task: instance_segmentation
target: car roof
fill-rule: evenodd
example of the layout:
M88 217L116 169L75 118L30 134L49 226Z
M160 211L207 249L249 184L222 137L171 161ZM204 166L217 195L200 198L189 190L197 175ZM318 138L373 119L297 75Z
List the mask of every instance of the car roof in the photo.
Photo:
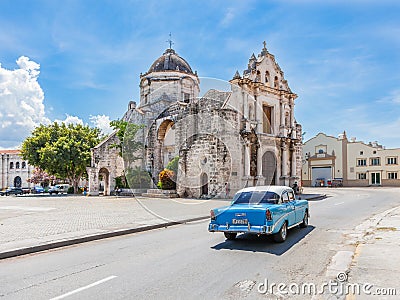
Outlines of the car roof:
M276 193L280 195L281 195L283 191L292 191L292 189L290 187L286 186L274 186L270 185L272 186L261 186L249 187L239 190L238 193L241 192L247 192L258 191L262 192L263 191L267 192L268 191Z

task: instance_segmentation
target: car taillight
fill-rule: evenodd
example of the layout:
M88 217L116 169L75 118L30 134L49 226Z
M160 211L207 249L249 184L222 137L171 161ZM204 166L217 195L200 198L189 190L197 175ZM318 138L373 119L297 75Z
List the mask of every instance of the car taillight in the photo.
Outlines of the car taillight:
M266 211L266 217L267 221L272 221L272 215L270 211L269 210L268 208Z
M210 211L211 219L211 220L215 220L216 219L214 210L212 210Z

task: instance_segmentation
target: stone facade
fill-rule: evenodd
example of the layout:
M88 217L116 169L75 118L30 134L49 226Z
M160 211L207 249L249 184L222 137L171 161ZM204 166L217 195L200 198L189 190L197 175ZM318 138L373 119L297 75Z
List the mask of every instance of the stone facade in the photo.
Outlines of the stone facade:
M143 145L142 153L136 153L141 159L129 159L130 153L125 153L123 160L109 145L115 141L115 133L111 135L102 143L93 149L92 166L88 169L91 194L98 194L100 169L108 173L105 193L110 192L115 184L114 178L124 172L133 174L133 169L140 169L157 183L159 174L174 157L179 156L176 184L178 194L183 197L210 197L223 195L227 192L232 193L243 187L258 185L290 185L300 179L302 150L302 127L295 122L294 109L296 94L292 93L282 72L273 55L268 52L265 46L256 59L254 53L241 77L238 71L230 82L232 90L228 91L209 90L200 98L200 79L185 60L175 53L174 49L167 49L164 54L153 63L148 72L140 75L140 101L138 107L132 101L123 119L136 124L141 124L145 127L136 135L136 139Z
M304 186L327 186L329 182L340 182L345 186L400 186L400 170L399 165L400 149L386 149L381 145L376 142L366 144L353 138L348 140L345 132L337 137L329 136L323 133L320 133L303 144L303 161L302 180Z
M2 189L12 186L26 188L30 188L31 184L27 181L30 177L32 172L34 168L28 164L28 162L23 160L20 154L20 150L0 150L1 159L0 162L0 168L1 172L0 179L0 185Z

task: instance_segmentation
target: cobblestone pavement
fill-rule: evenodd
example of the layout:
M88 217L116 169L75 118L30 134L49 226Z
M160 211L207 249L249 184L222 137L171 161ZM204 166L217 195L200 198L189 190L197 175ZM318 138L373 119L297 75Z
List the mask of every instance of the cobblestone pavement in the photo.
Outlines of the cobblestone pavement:
M57 196L42 195L40 196L16 196L0 197L0 252L26 247L34 246L56 241L82 237L90 235L108 232L115 230L127 229L193 218L208 215L211 208L227 204L227 200L206 200L172 199L129 197L93 197L57 195ZM206 229L208 220L203 220Z

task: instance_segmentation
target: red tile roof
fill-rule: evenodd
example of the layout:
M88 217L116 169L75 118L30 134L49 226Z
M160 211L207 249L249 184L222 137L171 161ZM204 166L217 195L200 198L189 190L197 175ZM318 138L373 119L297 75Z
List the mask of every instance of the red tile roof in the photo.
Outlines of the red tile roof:
M0 150L0 154L20 154L21 150Z

